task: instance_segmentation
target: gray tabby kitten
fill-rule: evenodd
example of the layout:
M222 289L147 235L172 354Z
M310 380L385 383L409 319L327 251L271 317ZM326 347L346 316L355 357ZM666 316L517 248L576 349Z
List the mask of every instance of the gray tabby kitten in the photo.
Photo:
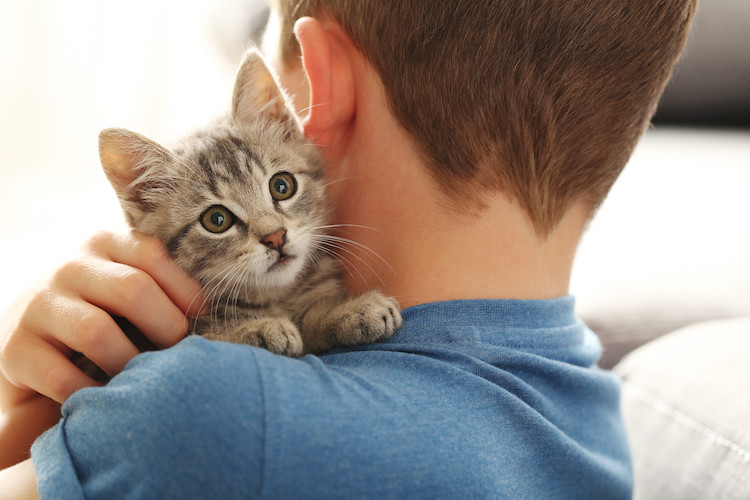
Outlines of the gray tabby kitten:
M100 159L106 174L117 193L129 224L136 230L161 239L177 263L201 283L211 305L211 313L194 321L192 331L206 338L253 345L291 356L325 351L336 346L369 343L389 337L402 322L397 301L373 290L353 299L346 296L340 281L341 266L333 257L342 240L325 234L327 213L322 162L315 147L304 138L297 117L257 50L247 52L236 79L230 117L190 136L174 149L166 148L134 132L122 129L105 129L99 136Z

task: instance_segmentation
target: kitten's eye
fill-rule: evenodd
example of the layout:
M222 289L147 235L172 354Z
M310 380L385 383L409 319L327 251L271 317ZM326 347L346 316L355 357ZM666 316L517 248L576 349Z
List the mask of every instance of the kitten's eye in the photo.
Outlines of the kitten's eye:
M201 216L200 221L203 227L210 232L215 233L223 233L233 226L236 217L226 208L220 205L216 205L207 209Z
M289 199L296 193L297 188L297 184L293 175L286 172L282 172L274 175L269 182L269 186L270 192L274 200L279 201L283 201Z

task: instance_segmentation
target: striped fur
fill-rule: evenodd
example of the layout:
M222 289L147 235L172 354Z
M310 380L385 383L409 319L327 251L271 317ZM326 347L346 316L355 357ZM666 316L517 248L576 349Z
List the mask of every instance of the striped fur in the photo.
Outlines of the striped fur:
M341 268L335 258L340 242L327 234L327 209L322 162L315 146L304 138L295 115L279 85L257 52L251 49L246 56L236 80L231 116L191 135L171 150L129 130L108 128L100 134L100 155L105 172L116 190L130 225L140 232L160 238L176 262L200 282L211 313L193 322L193 332L214 339L260 346L281 354L297 356L305 352L322 352L338 345L368 343L388 337L402 323L397 302L374 290L354 298L346 296L340 281ZM202 223L209 208L218 206L226 208L234 222L225 232L213 233ZM272 193L281 173L281 188L296 189L288 199L275 199ZM223 211L207 222L214 230L213 220L226 222Z

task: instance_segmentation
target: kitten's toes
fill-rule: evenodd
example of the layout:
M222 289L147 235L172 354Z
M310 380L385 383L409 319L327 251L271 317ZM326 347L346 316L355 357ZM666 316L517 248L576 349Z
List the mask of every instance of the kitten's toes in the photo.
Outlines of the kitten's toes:
M296 326L289 320L285 318L264 318L256 321L251 329L246 332L246 339L245 343L258 346L278 354L293 357L298 357L302 355L303 351L303 344L301 336Z
M209 339L250 345L266 349L277 354L293 357L300 357L303 353L303 343L298 329L290 320L283 318L270 317L252 320L227 329L218 333L214 332L203 336Z
M391 297L387 297L376 291L370 291L358 298L359 306L358 310L345 316L341 325L343 330L354 331L359 333L351 339L357 344L377 342L389 338L402 323L402 319L398 302Z

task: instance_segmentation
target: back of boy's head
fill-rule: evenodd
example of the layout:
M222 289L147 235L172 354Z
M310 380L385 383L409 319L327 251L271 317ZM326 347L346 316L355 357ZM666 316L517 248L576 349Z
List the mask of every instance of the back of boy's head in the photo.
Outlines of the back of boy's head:
M483 194L500 189L517 199L528 213L539 235L548 235L572 203L584 200L592 212L601 203L619 174L650 119L686 38L698 0L346 0L274 0L282 21L281 52L287 63L300 52L291 29L299 17L327 15L336 20L381 76L394 115L417 144L433 176L459 205L480 206Z

